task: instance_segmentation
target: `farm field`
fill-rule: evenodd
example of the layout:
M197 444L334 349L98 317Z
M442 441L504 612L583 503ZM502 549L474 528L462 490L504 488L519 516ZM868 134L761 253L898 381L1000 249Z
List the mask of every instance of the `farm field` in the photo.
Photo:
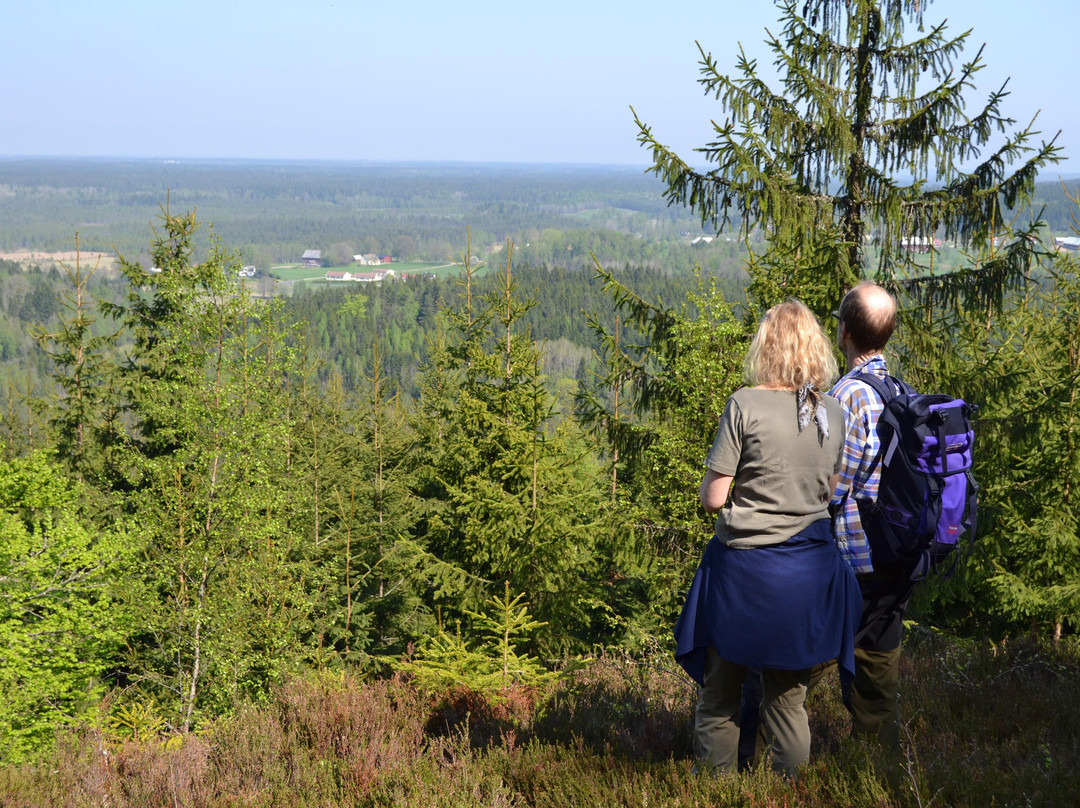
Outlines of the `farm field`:
M374 268L355 264L329 267L308 267L296 264L274 266L270 269L270 275L283 281L323 281L327 272L334 271L369 272ZM393 270L396 275L419 273L429 273L438 276L453 274L458 271L458 265L451 262L396 262L385 266Z

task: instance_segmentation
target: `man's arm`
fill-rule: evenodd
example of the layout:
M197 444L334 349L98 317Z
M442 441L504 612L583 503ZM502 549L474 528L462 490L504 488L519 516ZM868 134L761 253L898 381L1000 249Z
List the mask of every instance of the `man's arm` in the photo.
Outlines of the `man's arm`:
M862 527L857 498L876 497L876 485L862 476L866 465L876 454L876 433L871 422L871 403L864 385L844 385L832 393L840 402L845 415L846 428L844 444L841 451L838 481L834 488L833 505L843 505L835 510L834 525L839 553L857 574L872 572L871 551Z
M871 449L867 427L863 414L863 408L857 399L859 391L849 388L839 391L836 395L842 407L846 429L840 460L840 468L833 486L833 503L839 502L845 493L854 494L851 490L857 473L864 462L864 458Z

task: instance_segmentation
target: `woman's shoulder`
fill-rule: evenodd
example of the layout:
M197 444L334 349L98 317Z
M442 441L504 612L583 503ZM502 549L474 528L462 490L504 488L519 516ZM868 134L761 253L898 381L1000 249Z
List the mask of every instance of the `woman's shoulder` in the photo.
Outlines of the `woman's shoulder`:
M733 416L750 419L754 421L769 421L794 412L795 392L786 390L757 387L741 387L729 398L728 407Z
M729 398L729 405L741 410L752 409L765 406L771 401L776 400L778 395L786 392L758 387L739 387Z
M738 398L743 400L756 399L763 399L783 397L791 397L795 395L795 391L783 389L762 387L741 387L732 394L732 398Z

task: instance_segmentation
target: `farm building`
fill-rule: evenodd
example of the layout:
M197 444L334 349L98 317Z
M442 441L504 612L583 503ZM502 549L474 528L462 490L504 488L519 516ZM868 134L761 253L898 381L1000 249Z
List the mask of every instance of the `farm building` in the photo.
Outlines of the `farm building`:
M371 272L364 272L354 273L353 280L360 282L378 282L388 277L392 278L395 274L393 269L377 269Z
M936 238L932 239L927 237L913 237L901 241L900 244L901 249L915 253L926 253L930 252L931 248L941 248L941 240Z

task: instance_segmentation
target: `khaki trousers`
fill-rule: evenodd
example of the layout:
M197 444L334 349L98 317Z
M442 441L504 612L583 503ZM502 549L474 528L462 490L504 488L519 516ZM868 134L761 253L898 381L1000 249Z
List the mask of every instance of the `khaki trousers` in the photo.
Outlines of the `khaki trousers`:
M706 654L704 680L695 714L694 751L699 761L716 770L731 772L736 771L740 728L739 712L743 682L747 674L747 667L721 659L710 646ZM763 693L760 714L767 750L771 752L772 769L789 777L795 778L797 767L809 760L810 736L805 700L812 669L791 671L763 668L762 673Z

